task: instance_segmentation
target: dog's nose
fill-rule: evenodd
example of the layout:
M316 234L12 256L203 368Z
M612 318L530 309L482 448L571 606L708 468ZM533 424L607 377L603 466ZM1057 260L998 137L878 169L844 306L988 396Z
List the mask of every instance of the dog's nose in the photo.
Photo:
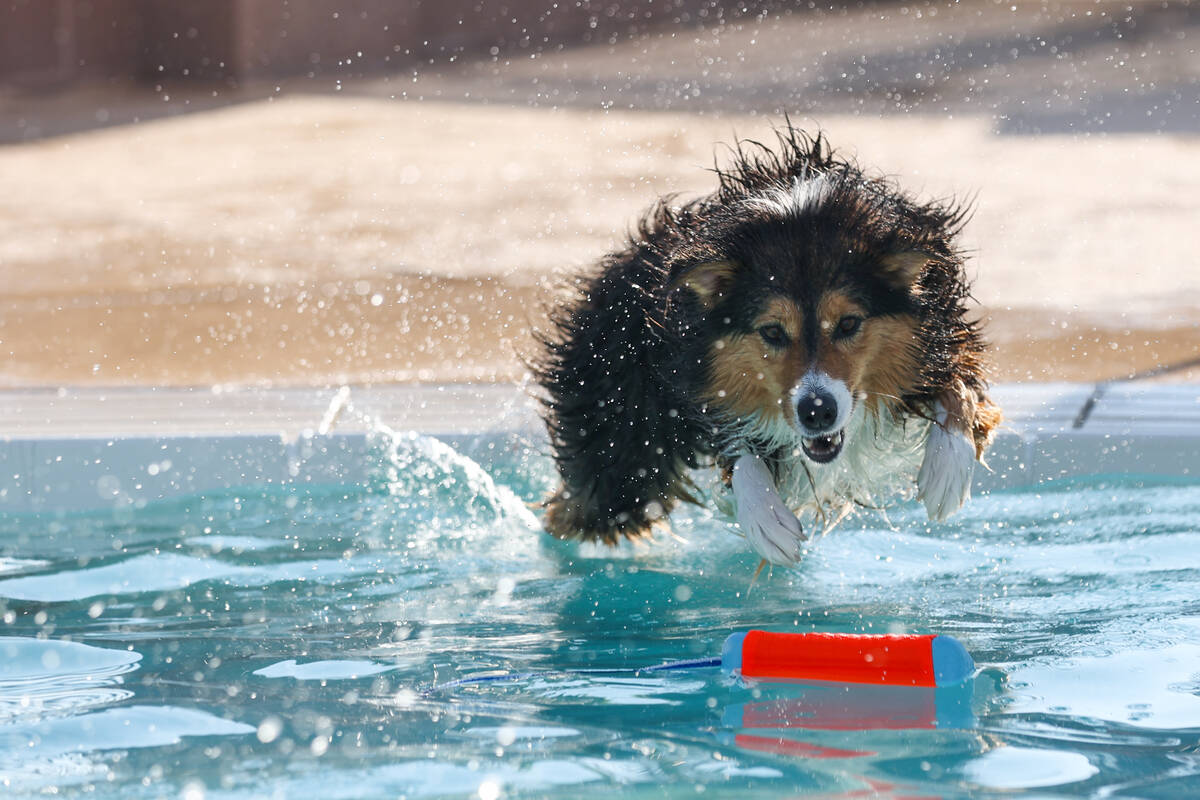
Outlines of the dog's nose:
M832 395L822 389L812 389L803 394L797 404L797 414L799 422L807 433L818 434L828 431L834 424L838 417L838 410L836 401Z

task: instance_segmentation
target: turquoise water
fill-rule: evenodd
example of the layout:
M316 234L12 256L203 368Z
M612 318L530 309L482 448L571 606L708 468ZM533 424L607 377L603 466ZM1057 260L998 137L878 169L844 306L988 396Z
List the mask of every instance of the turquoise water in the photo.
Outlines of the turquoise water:
M456 451L429 438L379 437L376 477L369 485L300 490L254 488L101 514L0 517L0 794L105 797L577 797L594 792L631 797L816 795L825 797L1004 796L1182 797L1200 793L1200 484L1094 478L977 498L951 525L928 526L916 505L853 521L814 543L801 566L752 579L757 560L727 528L700 510L676 517L676 537L612 551L556 543L540 533L525 502L542 496L552 479L549 459L517 439L465 441ZM717 655L728 632L748 629L944 633L961 638L983 668L967 687L943 691L736 683L716 670L650 674L549 672L520 681L468 685L425 695L431 684L495 672L614 668Z

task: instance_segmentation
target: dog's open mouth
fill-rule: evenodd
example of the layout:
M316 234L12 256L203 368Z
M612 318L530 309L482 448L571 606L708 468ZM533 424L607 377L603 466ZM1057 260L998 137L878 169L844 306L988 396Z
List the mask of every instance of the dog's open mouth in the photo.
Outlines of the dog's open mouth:
M843 430L829 435L812 438L804 438L801 443L804 453L813 461L819 463L828 463L832 461L839 455L844 443L845 435Z

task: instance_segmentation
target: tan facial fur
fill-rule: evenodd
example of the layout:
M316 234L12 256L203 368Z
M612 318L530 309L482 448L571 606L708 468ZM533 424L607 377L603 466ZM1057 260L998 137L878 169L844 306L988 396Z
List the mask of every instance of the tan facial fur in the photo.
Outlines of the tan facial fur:
M843 292L834 291L824 295L817 308L819 331L816 353L807 353L803 333L803 313L794 302L784 297L770 298L754 322L754 330L772 323L782 325L790 342L785 348L771 347L756 333L726 337L715 342L710 351L710 380L705 400L738 417L758 416L766 420L779 415L791 422L792 414L784 414L791 390L810 367L844 383L854 397L865 396L868 407L877 412L881 406L899 407L899 398L910 392L917 375L916 320L906 316L867 318L866 311ZM833 339L838 322L848 315L865 319L857 333L849 338Z
M818 306L821 333L813 368L844 382L854 397L864 396L869 408L876 412L883 406L898 408L902 397L911 391L918 374L916 339L916 319L905 315L897 316L867 317L865 310L843 292L833 291L824 296ZM857 316L864 320L857 333L851 337L834 340L833 335L840 321L847 316Z
M737 417L760 416L765 419L778 416L782 418L787 394L803 372L802 314L793 302L783 297L772 297L754 322L754 329L771 324L779 324L787 334L790 344L783 348L770 347L756 332L718 339L710 350L710 380L705 399Z

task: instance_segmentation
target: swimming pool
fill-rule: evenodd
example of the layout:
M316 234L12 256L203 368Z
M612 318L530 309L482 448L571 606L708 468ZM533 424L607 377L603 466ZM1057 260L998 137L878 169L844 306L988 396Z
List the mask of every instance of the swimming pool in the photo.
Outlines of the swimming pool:
M0 517L0 778L9 797L44 793L109 797L442 797L575 797L594 790L626 796L990 796L1020 791L1046 796L1186 797L1200 787L1200 481L1195 477L1084 476L979 496L951 525L929 525L915 504L852 522L814 543L800 568L752 579L757 560L725 526L700 509L676 517L677 538L613 551L557 543L541 533L527 504L549 488L553 470L538 440L518 435L464 437L451 446L429 436L380 432L370 437L366 480L345 485L261 485L191 494L96 512L9 512ZM714 669L672 673L570 673L571 669L621 668L716 654L729 631L747 629L948 633L965 642L983 669L966 688L934 691L736 683ZM526 680L468 685L424 695L430 685L492 671L547 671Z

